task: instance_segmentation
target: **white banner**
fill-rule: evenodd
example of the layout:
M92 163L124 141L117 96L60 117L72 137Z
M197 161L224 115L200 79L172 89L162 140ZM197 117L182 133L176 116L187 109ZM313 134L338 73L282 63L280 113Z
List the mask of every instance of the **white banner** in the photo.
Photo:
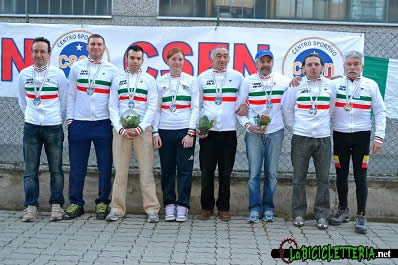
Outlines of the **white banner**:
M87 55L86 45L88 36L93 33L98 33L105 38L107 49L104 57L122 70L124 63L124 54L128 46L133 43L140 44L146 53L143 68L157 78L168 69L165 58L168 50L176 46L182 48L186 56L186 62L183 70L195 76L212 66L209 56L211 49L217 46L224 46L229 49L231 58L229 66L247 75L256 72L253 56L260 49L270 49L274 55L274 71L281 72L289 76L301 74L301 62L306 55L313 52L320 54L325 62L325 75L330 76L343 74L343 53L351 50L364 51L364 34L356 33L298 30L259 28L227 27L149 27L112 26L102 25L101 26L61 24L32 24L0 23L1 41L0 45L1 59L1 77L0 96L16 97L15 85L19 72L24 68L32 64L31 49L32 42L35 37L42 36L50 40L52 45L51 63L60 67L68 77L71 63Z

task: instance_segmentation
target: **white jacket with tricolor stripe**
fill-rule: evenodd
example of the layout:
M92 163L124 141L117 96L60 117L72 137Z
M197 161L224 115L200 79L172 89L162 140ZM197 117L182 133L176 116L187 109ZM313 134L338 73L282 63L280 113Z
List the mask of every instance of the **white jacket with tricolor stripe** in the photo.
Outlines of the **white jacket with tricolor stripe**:
M331 80L322 77L314 83L305 77L301 80L299 87L289 87L284 96L282 102L283 115L287 126L293 128L293 134L309 137L318 138L328 137L331 135L330 126L330 117L334 109L334 97L335 89ZM311 104L311 96L314 104L317 95L319 96L315 105L317 110L315 114L310 113Z
M333 129L339 132L348 133L371 130L371 111L373 111L375 123L375 141L382 142L385 136L386 120L386 108L378 86L376 82L368 78L361 76L359 79L352 81L344 77L334 80L336 91L336 96L334 122ZM352 107L352 111L346 111L343 107L348 103L347 97L350 98L353 93L352 99L350 102ZM356 87L358 87L355 92L354 91Z
M289 84L290 79L280 73L272 72L266 79L260 80L257 73L246 77L242 83L239 94L239 104L247 102L249 106L249 111L248 116L237 116L238 119L242 126L247 128L249 124L256 126L255 117L264 113L266 109L267 98L266 93L271 97L272 107L269 114L271 121L267 127L266 134L272 133L282 129L284 126L281 109L281 100ZM272 91L269 89L265 90L263 86L268 87L272 87Z
M175 130L188 128L188 133L195 136L195 131L199 115L199 94L196 79L192 76L183 72L182 72L180 77L171 77L169 73L162 76L157 79L158 99L158 104L153 123L152 122L154 136L158 133L158 129ZM174 112L169 109L172 104L173 98L176 94L175 102L176 108ZM179 81L178 89L176 88Z
M35 82L33 79L34 66L30 66L21 71L18 81L18 101L21 109L24 114L24 118L25 122L37 125L59 125L65 117L66 101L66 95L68 84L64 72L55 66L49 65L47 76L45 70L40 72L35 72ZM39 105L34 105L33 101L36 95L34 86L38 90L40 85L42 82L45 75L46 79L44 82L40 96L41 101Z
M90 121L94 121L108 119L110 118L108 107L110 90L113 78L117 73L116 67L112 64L103 60L102 65L100 70L96 78L94 86L94 92L91 96L87 94L88 82L88 67L90 67L90 79L93 79L98 67L102 64L95 63L86 58L73 64L70 71L66 119L72 119Z
M134 108L129 108L128 104L130 100L127 81L127 74L123 71L116 76L112 83L109 102L109 106L110 118L115 129L118 133L122 128L121 117L125 117L132 113L140 116L139 129L143 132L152 124L158 101L156 80L151 75L145 72L130 74L129 85L130 85L131 97L134 94L133 103L134 101ZM137 87L135 90L135 94L133 92L136 83Z
M227 69L223 71L216 71L212 68L200 74L197 79L198 81L198 87L201 95L200 97L201 115L205 115L215 121L214 126L209 130L216 131L232 131L236 130L235 110L237 109L237 98L241 84L244 76L238 71L231 69ZM222 104L216 104L215 102L217 94L217 88L215 82L216 80L219 90L221 87L221 92Z

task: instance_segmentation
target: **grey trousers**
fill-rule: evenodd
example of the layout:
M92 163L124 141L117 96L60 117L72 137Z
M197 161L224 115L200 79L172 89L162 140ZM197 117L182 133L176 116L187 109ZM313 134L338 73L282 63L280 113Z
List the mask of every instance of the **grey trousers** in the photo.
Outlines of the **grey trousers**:
M306 191L306 181L310 158L313 158L316 173L317 189L314 207L314 212L316 220L323 218L328 219L330 211L329 192L329 173L331 158L331 141L330 137L320 138L316 138L293 135L291 145L291 157L293 168L293 183L292 206L292 214L293 218L299 216L304 218L307 210Z

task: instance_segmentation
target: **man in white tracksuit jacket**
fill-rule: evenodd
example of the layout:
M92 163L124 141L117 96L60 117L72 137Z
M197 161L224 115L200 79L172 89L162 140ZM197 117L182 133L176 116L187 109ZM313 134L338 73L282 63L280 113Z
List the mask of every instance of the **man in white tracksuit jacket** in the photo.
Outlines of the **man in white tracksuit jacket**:
M335 225L339 225L344 222L348 222L350 218L347 199L348 191L348 182L349 166L350 156L352 159L354 176L356 185L357 211L356 215L355 232L364 234L367 233L366 214L366 203L368 190L367 183L367 171L369 159L371 128L371 114L373 111L375 124L375 131L371 150L373 154L381 151L385 134L386 120L386 109L377 83L372 80L361 75L363 68L363 57L362 53L355 51L351 51L345 54L344 70L345 76L336 80L336 92L335 115L333 130L334 154L334 159L336 171L336 184L339 201L339 206L337 212L334 217L330 219L330 224Z
M24 152L25 170L24 181L25 199L24 203L26 207L22 220L27 222L36 220L38 213L39 184L38 171L40 163L40 156L43 144L46 152L50 173L50 180L51 194L49 202L52 206L52 210L50 220L54 221L63 219L63 211L62 206L64 202L63 190L64 186L64 177L62 169L62 160L64 133L63 132L62 123L65 117L67 80L63 71L56 67L49 64L50 60L51 50L50 42L42 36L33 40L32 51L33 65L26 68L20 73L18 81L18 101L24 116L23 148Z

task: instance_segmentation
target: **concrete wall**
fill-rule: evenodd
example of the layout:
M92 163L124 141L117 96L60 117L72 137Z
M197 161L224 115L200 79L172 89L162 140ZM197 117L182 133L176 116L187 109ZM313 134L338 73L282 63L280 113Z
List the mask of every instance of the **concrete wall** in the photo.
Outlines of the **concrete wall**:
M398 180L380 177L377 178L373 177L369 179L369 191L367 209L367 215L371 219L394 221L398 221L398 197L396 194L398 190ZM23 209L24 196L23 187L23 168L9 165L0 165L0 209L19 210ZM248 198L247 173L238 172L233 174L231 181L231 210L234 215L246 215L248 211ZM290 217L292 187L291 176L283 175L280 176L275 199L277 215L286 218ZM129 177L127 203L127 211L130 213L143 213L141 192L140 191L139 178L136 170L131 170ZM89 169L85 183L84 198L86 202L85 211L93 213L95 205L94 201L97 195L98 179L96 169ZM40 167L40 210L45 211L49 211L49 200L50 182L48 168ZM191 214L198 214L200 210L200 179L199 172L194 171L191 199ZM311 175L307 185L308 214L311 216L313 212L313 205L316 189L316 182ZM356 212L356 207L355 184L351 178L349 190L349 207L353 216ZM331 182L330 194L331 208L336 208L337 197L334 179ZM65 168L65 187L64 192L66 205L69 205L68 196L68 168ZM160 201L162 197L159 172L155 171L157 187L157 194ZM218 189L216 181L216 194Z

